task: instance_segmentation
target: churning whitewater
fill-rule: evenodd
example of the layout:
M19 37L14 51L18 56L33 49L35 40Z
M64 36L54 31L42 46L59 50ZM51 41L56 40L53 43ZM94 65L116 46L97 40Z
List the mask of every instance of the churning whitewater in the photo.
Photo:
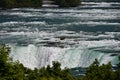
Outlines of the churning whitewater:
M106 63L108 63L110 61L114 64L118 63L117 62L117 57L115 56L110 56L113 54L107 54L91 50L76 48L64 48L48 47L40 47L32 45L28 45L26 48L26 46L24 47L12 46L11 56L16 60L19 60L21 62L27 67L34 69L36 67L43 67L48 65L48 64L52 65L52 61L60 61L58 62L62 63L62 68L67 67L71 68L80 67L87 67L96 59L94 58L98 58L98 60L99 60L101 64Z
M61 64L63 69L65 67L71 68L80 67L88 67L95 59L96 57L100 62L100 64L107 64L110 60L112 64L115 65L118 63L118 58L120 51L120 3L116 2L115 3L111 2L83 2L80 6L72 8L42 8L38 9L28 8L17 8L6 10L1 10L0 13L0 44L8 44L11 48L10 56L16 61L17 60L22 63L27 67L34 69L35 67L39 68L45 66L49 64L51 65L53 60L54 61L59 61Z

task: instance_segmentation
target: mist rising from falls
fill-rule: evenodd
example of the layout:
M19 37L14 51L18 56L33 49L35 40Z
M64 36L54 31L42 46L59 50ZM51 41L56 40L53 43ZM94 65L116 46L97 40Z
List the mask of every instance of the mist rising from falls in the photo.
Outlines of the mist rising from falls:
M70 68L79 67L88 67L95 59L96 57L100 62L101 64L106 63L108 63L110 61L113 63L111 64L116 64L116 61L118 61L116 57L117 56L110 56L110 54L106 54L95 51L85 49L77 48L66 48L50 47L46 47L36 46L31 44L27 46L13 46L12 44L11 49L12 49L11 52L10 56L14 59L12 60L18 60L22 63L25 64L23 65L32 69L36 68L35 67L39 68L45 66L49 64L51 65L52 63L52 61L59 61L61 64L62 68L66 67Z

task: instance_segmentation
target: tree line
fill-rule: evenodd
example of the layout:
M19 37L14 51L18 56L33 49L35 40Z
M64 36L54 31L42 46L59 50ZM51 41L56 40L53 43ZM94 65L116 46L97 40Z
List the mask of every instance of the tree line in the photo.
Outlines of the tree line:
M29 7L41 7L43 3L41 2L44 0L0 0L0 8L7 8L5 9L10 8L16 8ZM79 0L52 0L56 3L55 4L59 5L59 7L75 7L79 5L80 5L81 1Z
M26 7L41 7L42 3L42 0L0 0L0 7L3 8L13 8Z
M30 69L23 66L23 64L22 64L17 61L18 62L14 62L13 63L12 58L9 57L10 49L10 48L4 45L2 46L0 46L0 80L120 80L120 62L117 66L117 69L115 70L112 69L112 66L110 62L108 64L104 64L100 66L100 65L97 59L95 59L95 60L88 68L86 72L85 76L81 77L75 77L73 76L68 68L61 69L61 64L58 62L54 61L51 67L49 64L47 67L39 68L41 69L36 68L33 70Z
M81 4L81 0L54 0L55 2L55 4L59 5L61 7L75 7L80 5Z

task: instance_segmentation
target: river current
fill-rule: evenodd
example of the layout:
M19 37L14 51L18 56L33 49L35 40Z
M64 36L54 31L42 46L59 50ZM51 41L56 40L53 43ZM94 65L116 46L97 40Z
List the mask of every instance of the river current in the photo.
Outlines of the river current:
M10 56L14 59L12 60L17 60L24 64L25 66L30 68L41 67L45 66L49 64L52 64L52 61L59 61L62 65L62 67L74 68L75 67L88 67L95 59L96 58L99 60L100 64L107 63L110 61L114 65L118 63L118 57L120 53L120 3L116 2L82 2L82 5L72 8L40 8L36 9L32 8L17 8L5 10L0 10L0 44L8 44L11 48Z

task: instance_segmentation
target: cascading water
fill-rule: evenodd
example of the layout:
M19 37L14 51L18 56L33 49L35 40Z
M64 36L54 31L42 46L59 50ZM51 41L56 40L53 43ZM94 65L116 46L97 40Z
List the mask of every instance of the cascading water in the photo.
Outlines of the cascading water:
M12 49L10 56L12 56L14 60L18 60L26 66L33 69L36 67L41 67L46 66L50 64L51 66L53 60L54 61L59 61L61 63L61 67L63 68L66 67L70 68L79 67L88 67L95 59L96 57L100 62L100 64L108 63L110 61L113 63L111 64L116 64L117 62L117 57L115 56L110 56L110 54L101 53L96 51L84 49L76 48L70 49L72 48L64 48L48 47L43 47L37 46L30 44L32 45L24 46L26 47L22 46L21 47L19 46L13 46L11 47Z
M92 2L88 1L90 0L84 0L87 2L81 2L83 3L79 6L74 8L41 8L37 9L29 8L17 8L6 10L1 10L0 13L0 44L7 44L11 47L11 51L10 56L14 59L12 60L17 60L22 63L23 63L24 66L34 69L36 67L42 67L52 63L52 61L58 61L62 64L62 68L65 67L71 68L80 67L88 67L95 59L96 58L99 60L100 64L107 63L111 61L114 66L118 63L118 58L120 51L120 5L119 1L113 2L103 2L105 1L100 2L98 2L102 0L96 0ZM104 0L107 1L109 0Z

